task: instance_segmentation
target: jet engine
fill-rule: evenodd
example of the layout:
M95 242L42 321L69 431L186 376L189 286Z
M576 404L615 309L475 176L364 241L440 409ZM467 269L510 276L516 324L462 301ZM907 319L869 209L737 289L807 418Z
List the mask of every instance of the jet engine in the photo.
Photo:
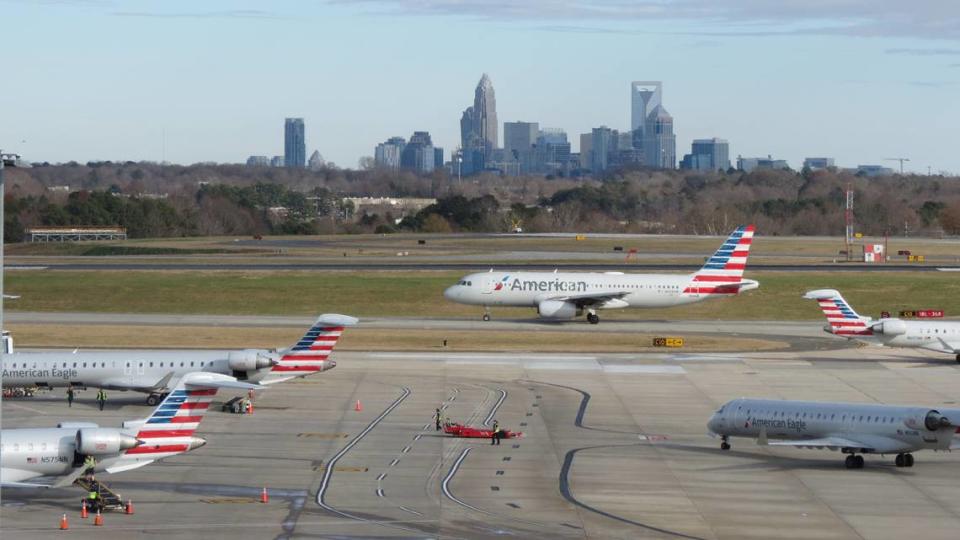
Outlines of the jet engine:
M134 448L142 443L134 437L120 433L117 429L109 428L82 428L77 431L76 438L76 448L78 453L85 455L105 455L116 454L123 450Z
M577 316L578 312L577 306L570 302L555 300L546 300L539 303L538 308L538 313L541 317L555 319L568 319Z
M931 410L926 415L924 421L924 426L930 431L936 431L940 429L952 427L950 420L935 410Z
M228 367L235 372L242 372L253 371L274 366L278 363L263 351L252 349L247 350L228 352Z
M891 336L901 335L907 333L907 326L904 321L897 319L887 319L871 326L871 330L876 334L879 334Z

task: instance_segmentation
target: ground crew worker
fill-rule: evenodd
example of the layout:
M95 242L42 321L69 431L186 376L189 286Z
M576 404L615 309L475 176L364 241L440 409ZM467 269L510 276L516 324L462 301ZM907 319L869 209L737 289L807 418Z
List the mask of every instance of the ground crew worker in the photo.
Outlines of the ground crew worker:
M435 430L437 431L441 430L442 413L440 408L437 408L435 414L435 422L436 426Z
M72 408L72 404L74 400L75 394L74 390L72 386L69 386L67 391L67 395L68 407Z
M99 483L95 483L91 488L87 496L87 506L91 509L98 509L99 489Z
M104 409L105 402L107 398L105 391L101 388L98 392L96 398L98 402L100 412Z
M491 445L500 445L501 431L497 420L494 420L492 431L491 440Z

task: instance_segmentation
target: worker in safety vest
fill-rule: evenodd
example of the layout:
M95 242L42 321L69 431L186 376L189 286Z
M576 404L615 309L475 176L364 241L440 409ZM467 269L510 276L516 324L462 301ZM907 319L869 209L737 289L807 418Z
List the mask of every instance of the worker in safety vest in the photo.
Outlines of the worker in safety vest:
M96 398L98 402L100 412L104 409L105 402L107 398L105 391L101 387L98 391Z
M498 421L494 420L492 431L491 440L491 445L500 445L501 432Z
M441 430L442 413L440 408L437 408L435 414L435 430L437 431Z

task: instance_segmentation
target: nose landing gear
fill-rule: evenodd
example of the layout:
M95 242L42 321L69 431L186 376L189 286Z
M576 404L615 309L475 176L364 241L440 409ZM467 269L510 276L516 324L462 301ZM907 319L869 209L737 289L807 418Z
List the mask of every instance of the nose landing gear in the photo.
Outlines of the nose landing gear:
M728 441L728 437L726 436L722 436L721 439L720 449L724 451L730 450L731 446Z
M599 322L599 317L594 310L588 310L586 317L588 323L593 324L598 324Z

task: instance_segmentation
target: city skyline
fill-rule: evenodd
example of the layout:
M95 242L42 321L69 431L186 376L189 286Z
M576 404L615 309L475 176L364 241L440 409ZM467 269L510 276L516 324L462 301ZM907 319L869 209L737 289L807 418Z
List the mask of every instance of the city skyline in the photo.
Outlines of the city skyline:
M956 20L960 7L921 1L906 7L885 1L881 8L826 1L817 11L798 1L758 7L745 0L712 3L704 16L690 6L701 0L642 2L647 11L601 0L602 8L586 14L577 2L546 3L536 0L499 13L476 2L426 1L415 6L388 0L360 4L276 2L267 9L258 3L214 0L200 8L183 1L139 3L137 11L109 2L4 3L6 17L21 22L6 29L0 41L16 53L8 63L17 83L4 85L0 95L10 106L0 127L0 144L35 161L121 160L243 162L247 156L282 154L274 125L287 116L304 117L309 146L340 166L353 167L380 141L418 129L430 131L435 145L451 149L459 146L464 97L483 71L496 83L498 124L520 120L564 128L577 152L580 135L602 125L622 131L631 128L631 103L624 89L633 80L658 80L667 85L679 159L696 139L719 137L729 141L732 157L774 155L798 169L806 156L831 156L838 165L877 164L898 166L885 158L908 157L907 172L960 171L960 158L952 148L954 126L960 123L960 28L942 21ZM374 37L355 44L357 33ZM429 54L406 54L415 48Z

